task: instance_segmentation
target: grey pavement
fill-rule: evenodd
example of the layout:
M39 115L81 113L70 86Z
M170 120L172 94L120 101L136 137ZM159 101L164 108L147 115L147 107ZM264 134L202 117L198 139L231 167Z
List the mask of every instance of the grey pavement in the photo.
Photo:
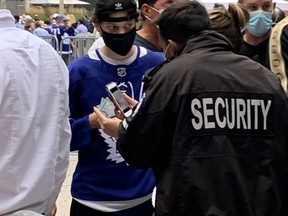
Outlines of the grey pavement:
M66 178L63 184L58 198L56 202L57 206L57 212L56 216L69 216L69 212L71 201L72 197L71 199L70 189L71 185L72 177L75 167L77 163L77 152L71 152L70 155L70 160L68 169L67 173Z

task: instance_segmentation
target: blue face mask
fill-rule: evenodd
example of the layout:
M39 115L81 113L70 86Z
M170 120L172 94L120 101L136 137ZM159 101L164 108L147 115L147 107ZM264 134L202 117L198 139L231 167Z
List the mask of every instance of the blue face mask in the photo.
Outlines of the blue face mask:
M260 10L258 10L256 11L250 12L250 18L248 23L247 24L247 29L252 35L257 36L261 36L268 32L270 29L272 25L272 12L268 12Z

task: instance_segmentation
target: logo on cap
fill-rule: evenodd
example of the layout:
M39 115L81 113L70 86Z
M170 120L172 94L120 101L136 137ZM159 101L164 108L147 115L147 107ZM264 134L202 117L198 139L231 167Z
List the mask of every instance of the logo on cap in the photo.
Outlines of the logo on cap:
M123 9L122 4L123 3L119 3L119 2L115 4L115 10L118 10Z

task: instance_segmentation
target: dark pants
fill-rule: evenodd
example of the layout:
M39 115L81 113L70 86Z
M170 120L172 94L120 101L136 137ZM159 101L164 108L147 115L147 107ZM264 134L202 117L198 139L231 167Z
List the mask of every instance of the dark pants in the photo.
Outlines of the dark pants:
M62 58L66 65L68 65L70 61L69 56L70 58L70 54L62 54Z
M154 211L153 205L151 200L146 201L146 202L132 208L120 211L108 213L99 211L85 206L73 199L72 202L70 210L70 216L152 216Z

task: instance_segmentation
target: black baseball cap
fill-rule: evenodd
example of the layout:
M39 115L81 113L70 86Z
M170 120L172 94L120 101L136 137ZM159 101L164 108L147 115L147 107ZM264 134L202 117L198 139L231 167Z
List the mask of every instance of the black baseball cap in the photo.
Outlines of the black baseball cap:
M135 1L133 0L96 0L95 11L95 15L98 21L103 21L118 22L127 21L138 17L139 15L138 11L137 10L137 5ZM118 17L116 18L110 17L111 14L117 12L121 12L119 11L123 11L127 12L128 16L126 17Z

